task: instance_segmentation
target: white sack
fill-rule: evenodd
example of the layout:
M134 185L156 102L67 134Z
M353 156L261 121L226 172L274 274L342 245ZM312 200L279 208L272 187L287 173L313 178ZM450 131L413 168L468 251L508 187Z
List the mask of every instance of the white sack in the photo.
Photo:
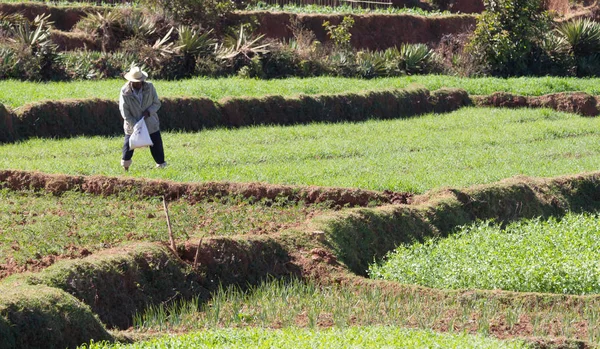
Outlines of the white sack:
M151 140L144 118L143 118L135 124L133 129L133 133L129 139L129 146L131 150L138 148L149 146L153 146L153 142Z

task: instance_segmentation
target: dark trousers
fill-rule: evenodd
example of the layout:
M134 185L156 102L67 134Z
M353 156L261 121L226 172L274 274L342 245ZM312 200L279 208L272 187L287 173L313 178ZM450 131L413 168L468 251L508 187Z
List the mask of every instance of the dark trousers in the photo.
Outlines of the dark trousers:
M161 136L160 131L158 131L149 135L153 143L153 146L150 146L150 149L152 156L157 164L161 164L165 162L164 157L164 153L163 144ZM135 151L129 148L129 139L132 135L125 135L124 144L122 150L122 159L127 161L131 159Z

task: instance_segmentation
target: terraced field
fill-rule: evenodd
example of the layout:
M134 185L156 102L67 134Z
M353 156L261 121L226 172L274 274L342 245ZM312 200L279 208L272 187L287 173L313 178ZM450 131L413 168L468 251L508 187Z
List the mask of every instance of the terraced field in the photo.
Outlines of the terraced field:
M137 150L131 172L123 173L118 164L121 137L80 135L68 138L26 138L0 147L0 348L66 347L107 348L111 347L154 348L201 345L229 347L316 347L381 346L502 348L593 347L598 343L598 314L600 299L595 292L575 289L571 292L532 288L508 291L499 286L414 285L418 282L368 279L368 270L401 244L408 250L431 238L443 239L481 220L493 220L500 225L494 235L515 234L506 229L526 218L543 224L561 220L574 230L588 225L572 219L574 213L594 214L600 205L598 166L600 162L598 119L550 109L507 109L470 107L450 112L424 113L399 119L325 123L313 123L204 129L196 131L163 130L169 167L155 170L147 150ZM589 229L572 232L591 244L597 234ZM558 249L572 239L552 239ZM433 273L432 267L421 267L415 274ZM586 268L593 279L598 273L591 263Z

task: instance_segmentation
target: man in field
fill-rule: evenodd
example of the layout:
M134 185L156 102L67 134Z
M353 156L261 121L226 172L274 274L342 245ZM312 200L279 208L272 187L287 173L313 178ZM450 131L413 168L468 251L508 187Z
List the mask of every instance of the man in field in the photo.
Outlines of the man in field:
M153 144L150 148L151 153L156 163L156 168L164 168L167 164L164 158L164 152L162 140L159 127L159 121L157 112L161 106L156 90L151 82L146 81L148 76L146 72L142 71L140 67L132 67L125 77L128 81L121 89L119 100L119 107L121 115L124 120L124 127L125 137L122 154L121 166L127 171L132 163L132 158L134 150L130 149L129 142L135 124L142 118L144 118Z

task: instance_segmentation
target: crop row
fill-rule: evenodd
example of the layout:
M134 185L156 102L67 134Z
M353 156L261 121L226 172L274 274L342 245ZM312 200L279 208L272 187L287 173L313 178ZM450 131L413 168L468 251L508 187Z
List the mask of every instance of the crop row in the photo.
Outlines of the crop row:
M498 289L525 292L538 292L576 294L600 294L600 275L597 267L598 253L600 242L599 217L595 214L578 214L570 213L559 220L552 218L548 220L536 219L512 223L503 228L498 224L484 222L465 227L449 237L400 247L388 255L383 265L370 267L370 273L372 277L437 288L464 289Z
M89 345L82 346L81 349L155 349L203 347L237 349L247 348L266 349L270 348L293 349L327 349L355 347L367 348L397 347L422 349L436 347L451 347L489 349L515 349L528 347L521 341L502 341L484 337L465 334L441 334L425 330L409 330L391 327L353 327L352 328L321 330L321 331L291 328L279 330L261 329L254 328L246 329L227 329L192 333L175 337L169 336L129 345L123 344L93 343Z

